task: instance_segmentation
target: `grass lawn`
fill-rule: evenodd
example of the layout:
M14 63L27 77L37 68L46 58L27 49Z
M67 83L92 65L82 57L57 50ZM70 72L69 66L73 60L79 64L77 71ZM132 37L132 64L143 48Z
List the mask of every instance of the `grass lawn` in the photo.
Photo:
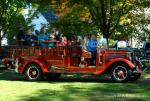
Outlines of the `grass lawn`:
M31 82L25 81L23 76L20 76L12 71L13 70L0 70L0 101L150 101L150 72L145 73L142 77L143 78L135 82L121 83L112 83L110 79L109 78L99 77L94 77L89 78L89 76L81 77L74 77L74 78L67 76L66 78L65 75L59 79L58 80L50 81Z

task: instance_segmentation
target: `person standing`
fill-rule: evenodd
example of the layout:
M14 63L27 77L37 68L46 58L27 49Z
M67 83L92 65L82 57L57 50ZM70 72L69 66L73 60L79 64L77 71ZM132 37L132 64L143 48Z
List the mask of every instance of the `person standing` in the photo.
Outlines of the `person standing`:
M61 41L62 39L62 34L58 32L60 31L56 31L55 34L55 40L57 41Z
M92 57L90 60L90 65L96 65L96 60L97 46L97 39L95 35L92 35L91 38L88 43L87 50L91 53Z
M50 43L48 45L49 48L53 48L55 45L55 38L53 34L50 36Z
M40 32L37 30L36 29L34 34L32 34L32 37L31 37L33 41L32 42L32 46L39 46L38 37Z
M23 28L20 28L16 37L17 45L20 46L25 46L25 40L26 36Z
M38 34L39 46L48 46L47 40L48 42L48 36L44 33L46 33L46 31L44 27L42 27L40 31L40 32L39 36Z
M67 39L63 34L62 36L62 40L61 38L60 46L67 46Z
M32 46L33 39L32 38L32 33L31 29L29 29L27 34L25 36L25 46Z

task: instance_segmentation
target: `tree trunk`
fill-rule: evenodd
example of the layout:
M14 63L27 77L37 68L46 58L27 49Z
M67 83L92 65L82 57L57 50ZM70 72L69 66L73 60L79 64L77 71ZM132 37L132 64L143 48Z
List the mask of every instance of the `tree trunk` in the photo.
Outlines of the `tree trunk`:
M109 49L109 34L102 34L104 38L105 38L107 43L106 48Z
M1 34L2 30L0 28L0 48L2 45L2 32Z
M109 49L109 40L110 39L106 38L107 44L107 49Z

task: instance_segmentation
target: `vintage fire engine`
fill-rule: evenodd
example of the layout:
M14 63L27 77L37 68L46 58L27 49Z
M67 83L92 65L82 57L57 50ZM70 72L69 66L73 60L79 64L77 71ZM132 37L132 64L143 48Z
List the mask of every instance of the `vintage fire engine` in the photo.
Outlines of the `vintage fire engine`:
M39 80L45 76L49 78L55 79L59 77L63 73L73 73L92 74L96 75L105 74L110 74L111 77L114 82L126 82L130 80L134 81L138 79L140 77L143 70L143 66L139 60L133 56L132 52L127 50L115 50L98 48L97 51L96 59L96 63L94 66L90 66L89 61L90 57L91 59L91 54L88 52L84 50L79 46L57 46L52 48L44 47L25 47L13 48L13 52L14 51L13 57L15 61L15 71L20 74L25 74L28 80L35 81L35 80Z

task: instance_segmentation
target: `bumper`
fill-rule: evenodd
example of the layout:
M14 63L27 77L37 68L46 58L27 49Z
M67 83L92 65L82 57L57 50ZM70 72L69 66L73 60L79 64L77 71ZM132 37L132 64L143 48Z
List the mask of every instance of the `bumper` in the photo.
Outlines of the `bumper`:
M142 64L144 69L149 67L150 65L150 59L148 59L142 58L144 59L140 59L140 60Z
M143 70L137 67L135 67L137 68L133 70L133 74L139 74L143 73Z

